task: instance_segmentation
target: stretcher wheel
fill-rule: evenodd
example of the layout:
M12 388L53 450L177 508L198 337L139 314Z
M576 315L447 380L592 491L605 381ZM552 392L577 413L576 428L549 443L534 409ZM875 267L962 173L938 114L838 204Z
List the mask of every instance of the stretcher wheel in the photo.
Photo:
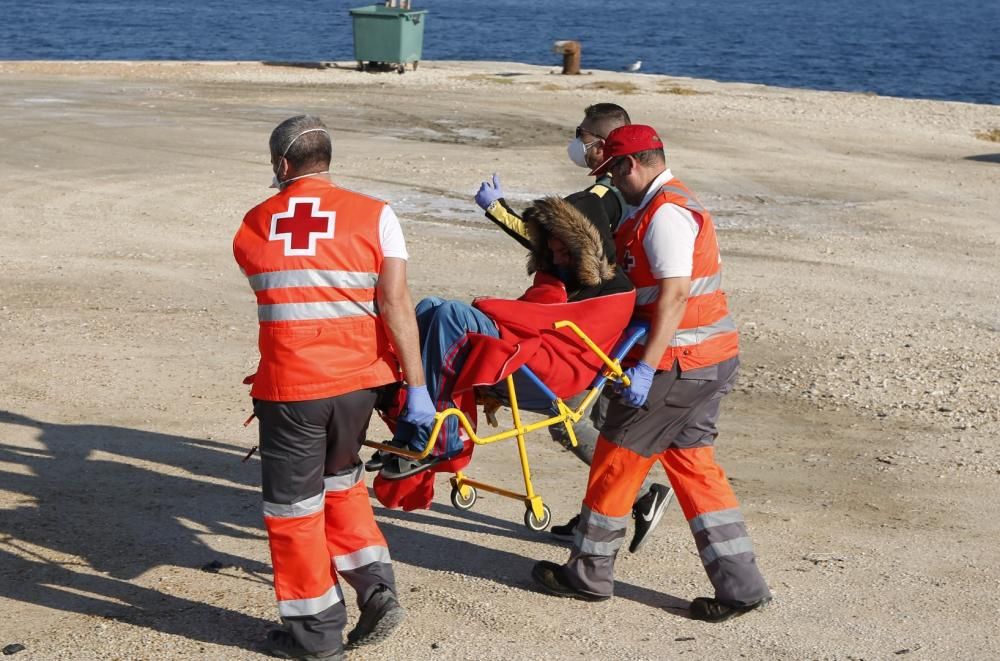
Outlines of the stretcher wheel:
M477 499L477 492L475 488L469 485L466 485L469 494L467 498L463 498L461 491L458 487L453 487L451 493L451 502L458 510L470 510L474 505Z
M534 514L533 509L529 506L525 513L524 518L525 525L530 529L534 531L542 531L549 527L551 520L551 511L547 505L543 505L543 515L541 520L537 519Z

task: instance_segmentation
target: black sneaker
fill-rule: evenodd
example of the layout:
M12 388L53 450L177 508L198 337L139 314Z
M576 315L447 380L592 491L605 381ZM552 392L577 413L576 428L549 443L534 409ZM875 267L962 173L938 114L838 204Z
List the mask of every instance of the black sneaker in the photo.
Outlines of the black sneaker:
M311 652L302 647L295 639L290 632L284 629L274 629L268 632L264 647L265 651L275 657L285 659L293 659L307 661L343 661L345 657L343 650L339 649L325 651Z
M539 561L534 565L531 575L534 580L544 592L557 596L574 598L586 601L596 602L610 599L610 595L600 595L575 588L565 579L563 566L549 561Z
M769 596L749 605L737 606L728 605L714 598L700 597L693 600L689 608L689 612L692 619L714 623L719 623L764 607L773 599Z
M347 645L349 649L365 645L381 643L400 625L405 617L405 611L399 603L394 593L387 586L381 585L366 602L356 625L347 635Z
M565 524L551 527L550 531L551 535L562 541L574 542L575 532L581 516L579 514L575 516Z
M632 512L635 523L635 528L633 537L629 547L630 553L636 553L644 544L649 535L660 521L666 508L672 500L674 495L673 489L659 484L653 484L648 492L634 504Z

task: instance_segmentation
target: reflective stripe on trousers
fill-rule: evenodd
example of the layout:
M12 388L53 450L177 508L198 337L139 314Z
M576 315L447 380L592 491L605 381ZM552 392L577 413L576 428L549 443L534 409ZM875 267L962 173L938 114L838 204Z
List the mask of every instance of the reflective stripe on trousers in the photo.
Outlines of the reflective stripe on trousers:
M590 509L587 505L582 505L580 520L574 533L574 552L591 555L614 556L622 545L628 521L628 516L613 517L601 514Z
M278 613L283 617L300 617L319 614L334 605L343 601L343 595L339 584L334 584L323 596L313 598L278 600Z
M718 598L738 603L751 603L761 597L767 596L766 587L755 584L754 578L758 575L753 546L742 514L738 507L699 514L688 521L706 572L716 587Z
M341 601L342 596L333 573L327 563L315 561L327 555L326 533L324 527L324 494L320 493L297 503L286 505L264 502L264 518L274 569L274 586L279 612L283 617L298 617L318 615Z
M703 564L708 566L720 558L747 553L753 553L753 546L747 533L745 523L741 511L737 508L708 513L697 516L688 522L695 537Z
M377 545L375 546L369 546L350 553L334 556L333 561L336 568L341 573L353 570L375 563L390 563L391 560L388 548L383 545Z
M329 476L325 478L326 490L325 512L327 531L327 548L331 562L337 572L356 592L358 607L363 607L369 597L381 585L386 585L395 593L395 581L388 546L375 520L366 485L363 479L363 465L359 464L352 472L343 476Z
M574 542L565 576L578 588L597 595L612 595L614 586L613 569L617 554L623 542L634 499L653 461L611 443L600 435L593 457L586 496L581 511L581 518L574 535ZM636 461L646 463L645 470L630 470Z
M341 475L332 475L324 476L324 487L326 492L344 491L355 486L363 480L364 472L364 465L360 463L351 470ZM320 507L323 507L321 502Z
M352 471L343 475L324 476L324 492L292 504L281 504L264 501L263 506L264 517L278 517L285 518L305 516L323 511L325 500L325 492L346 490L356 485L363 479L364 471L364 464L358 464Z
M665 470L693 534L706 572L714 588L716 598L736 605L753 603L771 594L757 567L751 543L736 499L722 469L715 463L713 447L670 448L656 455L646 457L608 441L602 436L598 442L574 547L566 567L566 576L577 588L601 595L612 595L614 583L614 563L634 499L642 480L655 462L659 461Z

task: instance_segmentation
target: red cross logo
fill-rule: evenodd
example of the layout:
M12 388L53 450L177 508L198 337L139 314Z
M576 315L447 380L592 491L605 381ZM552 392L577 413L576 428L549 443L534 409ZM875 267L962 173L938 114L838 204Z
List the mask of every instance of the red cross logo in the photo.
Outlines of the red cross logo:
M635 257L631 254L630 250L626 249L623 258L622 262L624 269L628 274L635 267L636 263Z
M288 256L315 256L317 241L322 238L326 239L333 238L335 225L335 213L322 211L319 207L320 199L295 197L289 199L288 211L272 215L269 240L273 241L280 240L284 241L284 254Z

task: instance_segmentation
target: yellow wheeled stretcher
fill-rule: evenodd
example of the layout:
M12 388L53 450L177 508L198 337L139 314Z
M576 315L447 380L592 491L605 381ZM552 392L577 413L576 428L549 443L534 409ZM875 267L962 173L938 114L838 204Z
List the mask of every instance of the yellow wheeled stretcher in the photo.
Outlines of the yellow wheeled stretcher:
M575 408L570 408L526 366L522 366L518 371L551 402L550 410L556 413L543 420L525 425L522 420L513 374L506 377L506 396L511 410L513 428L487 436L479 436L465 414L459 408L449 408L436 414L433 427L425 448L418 452L379 442L365 441L364 445L413 460L422 460L431 454L443 425L449 416L456 416L461 427L475 445L485 445L512 438L516 439L525 490L522 494L469 478L463 471L458 471L450 480L452 487L451 502L459 510L469 510L475 505L478 489L520 501L526 506L524 521L526 526L535 531L545 530L551 522L551 511L533 487L526 445L526 434L555 425L564 425L571 444L575 447L577 443L573 425L578 422L609 380L628 386L628 379L623 373L620 362L629 351L647 332L647 325L631 326L626 330L611 356L606 355L574 322L560 321L553 324L556 329L568 328L592 351L599 357L603 365L580 404Z

